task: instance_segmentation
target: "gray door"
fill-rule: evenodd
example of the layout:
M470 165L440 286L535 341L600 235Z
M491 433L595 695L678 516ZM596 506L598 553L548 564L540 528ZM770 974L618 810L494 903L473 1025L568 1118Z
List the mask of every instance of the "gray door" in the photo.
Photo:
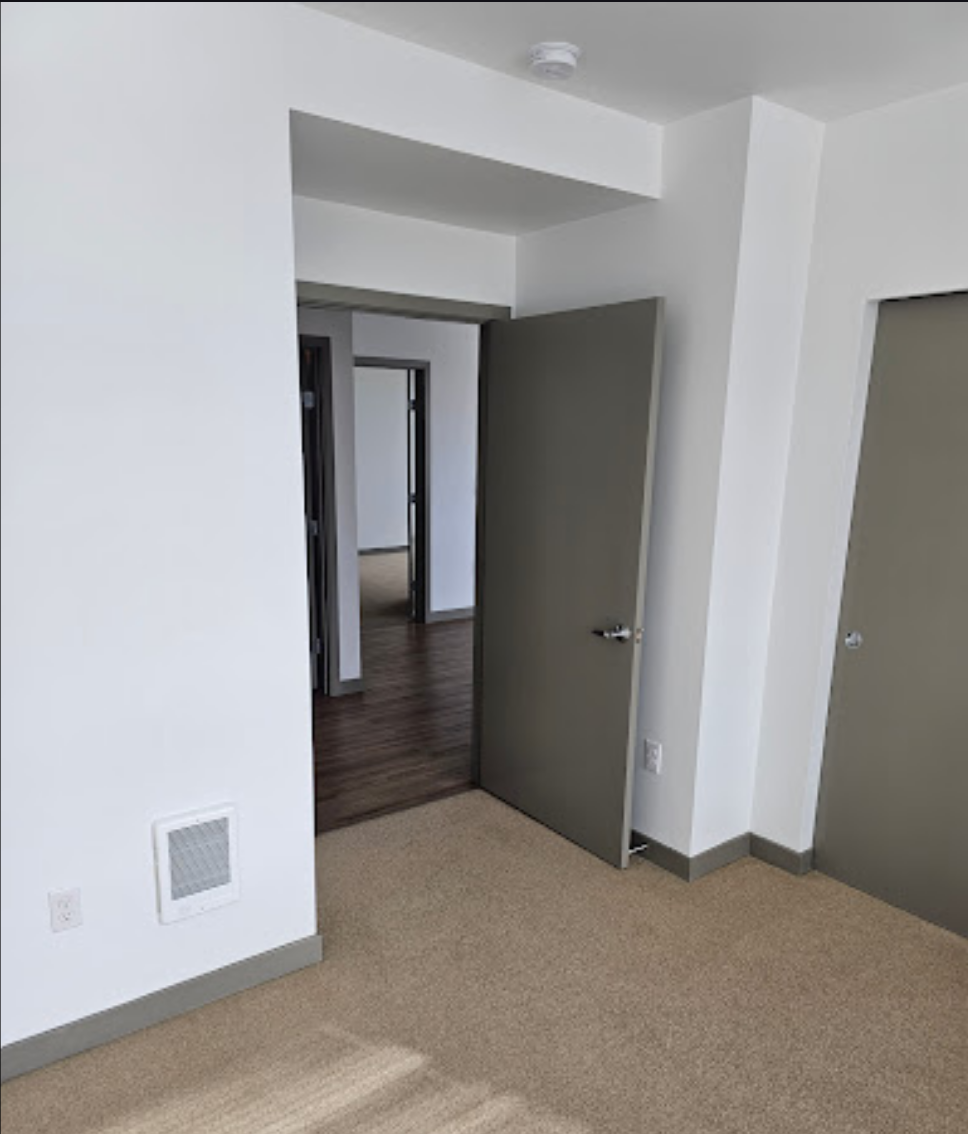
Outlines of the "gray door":
M816 865L820 870L924 918L968 936L968 296L963 294L881 303L850 541L816 829Z
M488 324L483 339L481 543L482 547L479 734L481 786L617 867L627 865L639 663L659 358L662 300L648 300Z

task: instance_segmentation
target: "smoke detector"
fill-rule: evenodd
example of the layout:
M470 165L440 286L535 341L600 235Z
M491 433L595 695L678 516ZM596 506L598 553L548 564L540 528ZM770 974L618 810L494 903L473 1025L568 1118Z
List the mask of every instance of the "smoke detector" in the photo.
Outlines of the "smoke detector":
M574 72L581 54L581 48L566 42L542 42L535 45L530 49L529 58L531 72L538 78L556 81L568 80Z

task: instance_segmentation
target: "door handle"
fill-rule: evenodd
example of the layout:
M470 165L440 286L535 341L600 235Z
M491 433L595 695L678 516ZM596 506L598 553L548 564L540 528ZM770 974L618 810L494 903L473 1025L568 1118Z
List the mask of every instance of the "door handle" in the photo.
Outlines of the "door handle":
M844 642L845 647L850 650L858 650L863 644L863 636L860 631L853 630L849 632L845 635Z
M629 627L617 623L615 626L609 629L596 629L592 631L595 635L610 641L618 641L623 642L631 639L632 633Z

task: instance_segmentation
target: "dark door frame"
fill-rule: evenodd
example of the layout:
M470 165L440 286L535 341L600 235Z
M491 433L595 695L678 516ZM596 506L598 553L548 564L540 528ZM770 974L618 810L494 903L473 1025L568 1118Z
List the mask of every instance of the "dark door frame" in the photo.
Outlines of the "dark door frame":
M427 623L430 612L430 528L430 484L429 401L430 361L378 356L354 356L354 367L403 371L414 375L414 396L411 402L408 386L408 413L414 413L414 470L413 503L414 507L413 560L411 564L411 593L413 620L419 623ZM408 499L408 515L411 503Z
M512 309L508 306L457 300L443 297L344 287L301 280L296 280L297 305L302 308L377 312L411 318L459 322L481 327L478 377L477 484L475 530L475 599L473 641L474 686L472 716L472 780L479 783L481 689L479 677L483 635L482 583L484 570L483 555L483 475L487 447L485 358L487 347L486 324L492 321L512 319ZM336 639L330 639L333 658L338 658ZM331 504L330 516L336 516ZM332 437L328 443L332 452Z
M332 400L332 346L330 337L299 334L300 363L299 367L307 550L307 584L309 589L310 651L314 689L331 696L338 693L339 633L335 509L335 475ZM313 353L313 365L304 366L306 351Z

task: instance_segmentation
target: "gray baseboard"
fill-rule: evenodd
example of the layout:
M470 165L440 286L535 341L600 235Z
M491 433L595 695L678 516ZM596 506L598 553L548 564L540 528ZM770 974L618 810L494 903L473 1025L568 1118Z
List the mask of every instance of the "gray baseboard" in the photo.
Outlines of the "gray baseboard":
M797 852L759 836L749 833L738 836L695 856L690 856L661 844L634 830L631 836L631 846L643 848L639 851L641 857L686 881L694 881L743 857L752 856L795 875L802 875L813 869L813 850Z
M686 881L694 881L749 854L749 835L745 834L718 845L694 856L689 856L636 832L632 833L633 846L644 846L642 857L665 870Z
M438 611L428 611L426 617L426 623L435 623L466 620L474 618L476 608L472 607Z
M368 548L358 550L359 555L364 556L405 552L409 550L408 545L397 545L393 546Z
M633 829L630 836L630 846L635 849L636 856L640 857L686 881L689 881L689 856L660 843Z
M333 697L339 697L362 692L364 689L364 682L362 677L342 680L331 676L327 695Z
M753 833L750 837L750 854L754 857L789 873L799 876L807 873L813 869L813 848L798 852Z
M5 1046L0 1051L0 1079L4 1081L40 1068L266 982L318 963L322 958L322 937L317 934L244 960L71 1023Z
M691 857L690 862L690 873L689 880L694 881L712 872L749 855L750 843L749 833L745 833Z

